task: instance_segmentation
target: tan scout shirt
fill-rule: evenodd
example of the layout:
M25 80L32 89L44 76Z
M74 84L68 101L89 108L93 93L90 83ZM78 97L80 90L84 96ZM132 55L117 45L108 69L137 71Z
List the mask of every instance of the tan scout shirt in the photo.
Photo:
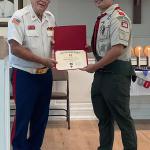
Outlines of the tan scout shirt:
M48 11L46 11L44 12L42 22L38 18L33 10L31 5L30 5L20 10L16 11L10 20L8 26L8 40L10 40L12 39L16 41L24 47L31 51L38 56L47 58L50 57L51 47L50 43L51 37L52 36L51 33L50 27L54 27L55 25L55 19L53 15ZM42 65L34 62L27 61L18 57L17 57L10 53L10 62L11 66L15 67L20 69L20 67L25 68L39 68L43 67Z
M102 57L103 57L112 46L119 44L121 44L125 46L124 53L118 58L119 60L128 61L130 60L131 54L130 50L131 48L131 22L127 15L119 8L118 4L114 4L103 13L108 13L100 20L100 24L97 37L97 46L96 44L97 54Z

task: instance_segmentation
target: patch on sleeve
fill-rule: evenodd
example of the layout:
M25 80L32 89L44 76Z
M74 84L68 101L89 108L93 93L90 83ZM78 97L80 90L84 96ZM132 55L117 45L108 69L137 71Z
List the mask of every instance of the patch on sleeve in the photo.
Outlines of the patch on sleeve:
M121 23L121 27L126 28L130 27L129 26L127 21L123 20Z
M16 25L20 25L20 21L21 22L19 19L15 18L13 18L12 23Z
M122 30L120 30L119 33L119 39L125 41L129 41L130 35L130 33L128 32L126 32Z

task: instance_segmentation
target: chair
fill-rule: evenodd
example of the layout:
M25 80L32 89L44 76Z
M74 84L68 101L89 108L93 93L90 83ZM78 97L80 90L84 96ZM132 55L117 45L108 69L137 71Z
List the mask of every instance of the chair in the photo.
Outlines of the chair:
M62 116L66 117L66 120L68 124L68 129L70 129L70 111L69 96L69 82L68 71L64 70L63 71L61 70L52 69L53 79L54 82L66 82L66 92L52 92L52 95L51 100L66 100L66 108L51 108L49 109L53 111L56 110L65 111L65 114L50 114L49 112L49 116Z
M56 114L50 114L49 112L49 116L62 116L66 117L66 120L68 124L68 129L70 129L70 111L69 96L69 84L68 71L59 71L55 69L52 69L53 79L54 83L55 81L61 82L63 82L61 81L66 82L66 92L52 92L51 100L66 100L66 108L62 109L64 108L50 108L50 110L54 111L56 110L65 111L65 114L59 114L59 115L54 112ZM10 105L11 117L14 117L15 115L15 109L16 111L15 105L13 99L14 98L12 93L12 89L11 87L11 92L10 101L11 99ZM10 67L10 79L12 74L12 69ZM10 85L11 83L11 78L10 80Z

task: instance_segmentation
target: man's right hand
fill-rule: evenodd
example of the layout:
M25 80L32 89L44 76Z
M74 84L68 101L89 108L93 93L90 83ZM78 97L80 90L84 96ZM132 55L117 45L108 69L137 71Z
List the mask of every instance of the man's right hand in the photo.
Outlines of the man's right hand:
M43 60L42 64L47 67L50 68L52 68L56 66L57 62L56 60L49 58L47 58Z

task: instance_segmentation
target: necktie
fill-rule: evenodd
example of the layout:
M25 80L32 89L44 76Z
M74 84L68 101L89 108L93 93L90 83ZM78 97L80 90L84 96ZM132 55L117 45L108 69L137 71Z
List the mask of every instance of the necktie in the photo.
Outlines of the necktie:
M101 18L102 18L107 14L105 13L103 14L102 14L99 16L98 16L96 21L95 24L94 28L93 33L91 44L93 51L94 52L96 52L96 48L97 36L98 31L100 23Z

